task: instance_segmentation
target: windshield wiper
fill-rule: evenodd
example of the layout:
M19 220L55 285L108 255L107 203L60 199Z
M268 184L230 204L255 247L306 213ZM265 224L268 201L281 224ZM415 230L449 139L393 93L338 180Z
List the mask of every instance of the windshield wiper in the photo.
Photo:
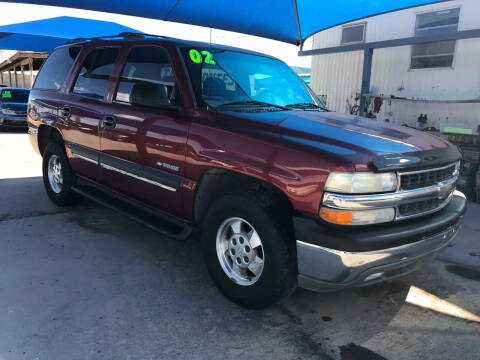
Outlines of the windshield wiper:
M254 100L245 100L243 101L238 101L226 103L221 104L217 106L219 108L231 106L235 106L240 105L238 106L244 105L251 106L249 105L268 107L272 107L284 110L291 110L287 107L260 101Z
M325 111L330 111L324 107L317 105L313 103L304 102L302 103L298 103L285 105L285 107L290 108L299 108L304 110L309 109L315 109Z

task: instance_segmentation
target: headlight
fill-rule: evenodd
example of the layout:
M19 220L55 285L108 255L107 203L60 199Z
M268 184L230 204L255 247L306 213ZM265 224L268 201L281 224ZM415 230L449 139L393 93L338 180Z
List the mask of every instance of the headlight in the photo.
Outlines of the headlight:
M321 218L328 222L340 225L366 225L383 223L393 221L395 217L395 208L386 208L370 210L361 210L357 211L343 210L338 210L322 207L320 210L320 214Z
M395 173L367 173L369 172L361 173L333 172L329 174L324 190L338 193L353 194L367 194L394 191L397 187L397 178Z
M13 110L9 109L2 109L2 113L6 115L14 115L17 113Z

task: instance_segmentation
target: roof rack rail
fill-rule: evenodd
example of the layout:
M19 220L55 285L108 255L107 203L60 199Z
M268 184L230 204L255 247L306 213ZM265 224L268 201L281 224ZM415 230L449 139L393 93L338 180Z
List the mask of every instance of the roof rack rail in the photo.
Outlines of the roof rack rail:
M148 37L169 38L164 36L151 34L142 33L128 32L123 32L116 35L112 35L93 37L85 38L81 37L73 39L70 40L65 43L67 44L71 44L85 41L89 41L105 39L123 38L126 39L144 39Z

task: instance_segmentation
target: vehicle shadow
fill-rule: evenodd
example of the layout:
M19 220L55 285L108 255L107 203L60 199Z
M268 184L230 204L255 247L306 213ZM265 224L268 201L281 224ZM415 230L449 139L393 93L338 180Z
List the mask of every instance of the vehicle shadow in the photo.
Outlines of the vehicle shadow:
M13 133L28 133L28 129L26 128L4 128L0 126L0 135L4 134Z

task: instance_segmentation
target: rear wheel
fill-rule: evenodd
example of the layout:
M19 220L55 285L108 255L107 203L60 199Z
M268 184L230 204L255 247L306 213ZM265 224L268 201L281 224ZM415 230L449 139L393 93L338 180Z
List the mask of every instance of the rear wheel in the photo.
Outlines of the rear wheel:
M75 192L70 188L75 184L75 176L71 168L63 146L59 143L55 142L50 142L46 147L43 154L43 179L47 194L54 203L61 206L71 205L76 203L82 198Z
M290 229L288 215L280 207L261 200L253 194L242 193L227 195L219 199L211 206L204 219L202 237L203 249L207 267L212 278L223 294L239 305L250 308L262 308L278 302L292 293L296 286L296 259L294 243Z

